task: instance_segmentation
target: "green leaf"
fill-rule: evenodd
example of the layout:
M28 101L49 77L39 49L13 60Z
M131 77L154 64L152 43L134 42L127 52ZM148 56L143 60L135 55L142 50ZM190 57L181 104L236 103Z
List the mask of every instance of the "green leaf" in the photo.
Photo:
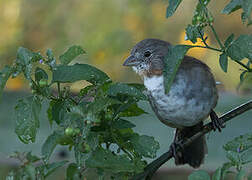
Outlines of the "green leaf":
M130 96L136 98L140 100L145 100L147 99L145 95L137 88L133 85L134 86L130 86L129 84L120 83L116 83L110 86L108 91L108 95L112 96L125 95Z
M169 6L167 7L166 14L166 18L167 18L173 15L178 7L182 1L183 0L169 0Z
M114 127L112 128L121 129L133 128L136 126L134 124L129 121L123 119L119 119L115 121L114 121L112 125Z
M240 170L237 174L235 180L244 180L246 175L246 172L244 170Z
M228 47L227 52L228 56L232 58L231 59L239 61L245 58L252 59L252 35L241 35Z
M169 91L175 77L177 71L184 57L187 52L191 47L192 46L182 45L178 45L174 46L170 46L168 52L168 53L165 57L164 61L165 67L163 71L164 73L164 78L165 92L167 95Z
M68 161L59 161L61 162L56 162L49 164L48 163L44 169L44 176L47 177L54 172L59 168L65 165Z
M81 46L73 45L75 46L71 46L64 54L60 55L59 59L62 64L66 65L68 64L74 59L78 56L85 53L85 52L82 48Z
M236 165L240 164L240 157L238 152L231 151L227 151L226 153L226 157L234 164Z
M41 102L38 98L34 96L35 97L30 96L32 97L24 98L18 101L18 103L15 108L16 118L17 116L15 131L21 141L26 144L33 142L35 142L35 141L37 130L39 127L39 115L41 108Z
M35 166L31 165L33 164L29 164L24 167L24 171L26 172L29 177L29 179L34 180L36 180L36 171Z
M155 158L156 156L157 151L160 147L159 143L156 141L155 141L154 137L144 135L138 136L140 135L136 134L130 138L130 142L131 142L133 146L135 151L142 156L150 158Z
M132 104L125 109L121 111L120 116L121 117L126 117L139 116L146 113L144 110L139 107L138 106L135 102L134 104Z
M252 162L252 148L251 148L247 150L242 152L241 155L241 160L243 164L247 164L251 162Z
M53 76L52 81L55 82L65 83L78 81L81 80L85 80L93 84L102 84L105 82L110 81L110 78L102 71L90 65L86 64L77 64L73 65L68 65L70 66L65 65L61 65L56 67L53 71Z
M252 134L248 134L250 133L243 135L242 135L238 137L235 138L224 145L223 147L225 150L225 151L242 152L244 151L252 148Z
M55 131L49 136L48 136L46 140L42 146L41 152L43 157L46 161L48 161L51 155L57 144L59 144L61 139L64 137L63 133L57 132L59 131Z
M196 43L197 42L197 38L201 38L201 34L203 35L204 33L202 29L198 26L194 25L191 25L189 24L186 29L186 40L190 40L192 43Z
M228 64L228 58L226 54L227 53L222 53L219 58L219 63L221 67L221 69L225 72L227 72Z
M52 122L54 121L58 124L60 124L64 121L67 111L67 105L65 101L59 100L52 100L50 103L49 107L47 112L49 121L52 126Z
M221 178L224 179L230 168L234 166L233 165L231 162L226 162L226 164L225 162L221 168Z
M244 0L231 0L229 4L228 3L222 11L223 14L229 14L241 8L242 2Z
M210 177L206 171L200 170L196 170L198 171L195 171L188 176L188 180L210 180Z
M125 155L116 155L111 152L111 151L103 149L104 148L98 148L94 151L93 151L89 158L86 161L86 167L91 168L97 168L102 169L108 171L112 171L113 173L128 172L135 172L135 168L136 168L133 162Z
M12 74L12 68L9 66L5 66L0 72L0 99L1 101L2 94L7 81Z
M252 10L252 1L250 0L243 0L242 3L242 10L243 8L242 19L244 23L247 18L248 20L248 24L247 24L248 26L252 24L251 14Z
M212 180L221 180L221 168L218 168L214 173L212 177Z
M229 36L228 37L225 41L224 45L226 46L224 47L227 47L233 42L234 38L235 37L233 33Z
M66 172L66 176L67 180L80 180L78 168L77 164L73 163L72 163L70 164L69 164Z
M37 67L35 71L35 81L38 82L43 79L44 79L48 80L48 76L46 72L41 68Z
M40 158L36 156L31 154L31 152L28 152L26 156L26 158L28 161L34 163L32 162L36 162L40 160Z

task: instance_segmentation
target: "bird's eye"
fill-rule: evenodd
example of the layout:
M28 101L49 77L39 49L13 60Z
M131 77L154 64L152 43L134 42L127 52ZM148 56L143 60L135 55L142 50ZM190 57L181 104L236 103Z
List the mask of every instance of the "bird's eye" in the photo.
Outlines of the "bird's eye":
M151 54L151 52L150 51L146 51L144 54L145 57L149 57Z

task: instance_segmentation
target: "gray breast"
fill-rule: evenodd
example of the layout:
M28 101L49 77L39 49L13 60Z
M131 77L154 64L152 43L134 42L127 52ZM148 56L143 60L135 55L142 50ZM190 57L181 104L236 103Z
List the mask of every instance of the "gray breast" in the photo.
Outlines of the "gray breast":
M167 94L164 93L164 86L161 82L157 88L149 92L149 100L152 107L154 111L160 120L164 123L172 127L177 127L192 126L203 120L208 116L210 112L216 105L217 99L218 97L214 79L210 71L207 71L203 68L197 66L189 69L180 68L171 87L170 92Z

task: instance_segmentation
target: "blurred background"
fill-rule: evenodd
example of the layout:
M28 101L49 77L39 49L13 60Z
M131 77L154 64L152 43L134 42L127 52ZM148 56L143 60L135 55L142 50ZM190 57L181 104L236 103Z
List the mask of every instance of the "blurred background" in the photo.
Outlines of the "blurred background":
M7 64L11 64L16 57L17 47L22 46L45 54L46 48L51 48L57 57L73 44L81 45L87 53L77 58L76 62L91 64L106 72L114 81L133 82L141 82L140 78L130 69L122 66L123 61L129 54L131 48L139 41L146 38L159 38L175 44L191 44L185 40L185 28L191 21L196 1L184 1L175 14L170 19L165 19L166 8L169 2L162 0L72 0L0 0L0 68ZM27 146L20 143L14 133L14 118L13 111L17 98L25 96L29 93L29 86L22 76L8 80L0 107L0 180L15 163L6 158L14 151L32 150L39 155L41 145L50 131L45 114L41 114L42 122L37 143ZM239 85L240 66L229 60L228 72L224 73L221 69L218 62L218 53L206 49L192 48L188 54L202 60L210 66L217 80L223 83L219 86L220 98L217 110L220 114L246 101L251 98L251 91L247 91L252 86L246 85L239 90L235 88ZM222 133L211 133L208 141L209 149L209 154L202 169L214 170L226 160L221 146L231 138L250 131L248 124L252 125L252 113L248 112L239 117L241 121L232 121ZM214 25L221 39L224 40L233 32L237 38L240 34L248 34L252 32L252 28L242 24L239 11L227 16L220 13L229 0L219 1L212 1L209 5L211 11L215 18ZM156 118L147 104L142 102L142 106L151 114L131 120L138 126L136 130L142 133L155 136L160 143L159 155L167 150L173 136L173 130L162 125ZM160 172L159 180L164 173L173 174L187 173L191 170L186 165L181 169L174 169L174 162L169 162ZM210 31L205 31L210 45L218 47ZM81 84L76 83L72 86L72 90L79 89ZM59 148L59 157L63 151Z

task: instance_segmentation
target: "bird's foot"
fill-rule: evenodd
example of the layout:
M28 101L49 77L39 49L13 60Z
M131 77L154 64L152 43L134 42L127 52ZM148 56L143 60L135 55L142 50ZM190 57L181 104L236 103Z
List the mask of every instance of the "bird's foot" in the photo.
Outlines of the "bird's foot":
M180 141L175 141L170 145L170 149L172 152L172 154L175 159L175 160L180 158L182 155L183 154L179 151L177 151L177 149L182 150L183 150L182 142Z
M214 131L215 131L217 128L220 133L223 127L224 129L225 127L223 120L218 118L217 114L212 110L211 109L210 115L210 119L211 119Z

